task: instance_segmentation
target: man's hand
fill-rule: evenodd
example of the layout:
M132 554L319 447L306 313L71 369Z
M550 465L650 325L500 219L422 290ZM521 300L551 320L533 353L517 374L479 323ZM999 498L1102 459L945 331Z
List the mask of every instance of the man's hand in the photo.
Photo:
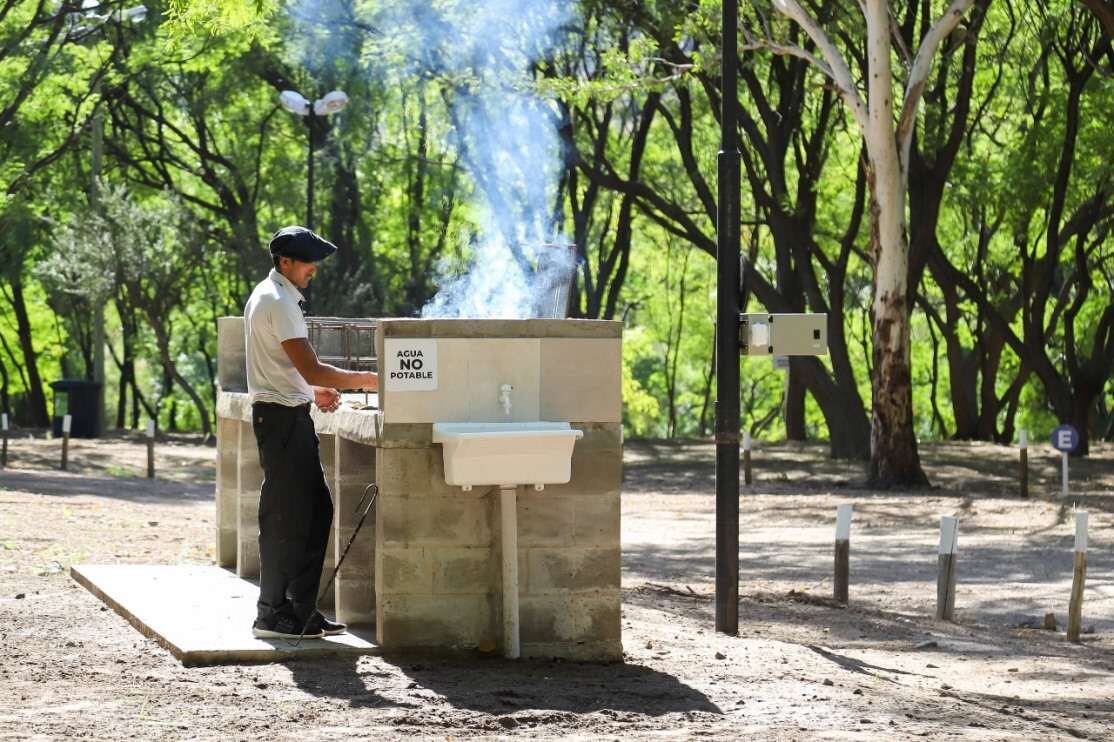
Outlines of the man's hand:
M341 404L341 395L336 389L325 387L314 387L314 398L315 403L320 410L324 412L332 412L339 408Z
M373 372L364 372L360 374L361 378L359 381L359 388L366 392L378 392L378 375Z

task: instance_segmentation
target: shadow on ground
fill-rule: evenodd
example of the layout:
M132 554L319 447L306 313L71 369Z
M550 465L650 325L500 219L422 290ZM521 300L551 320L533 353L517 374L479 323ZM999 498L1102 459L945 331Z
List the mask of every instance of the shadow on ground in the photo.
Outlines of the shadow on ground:
M597 712L629 713L653 716L679 712L724 713L707 696L668 674L641 665L617 663L604 664L568 662L556 660L518 660L461 658L455 659L406 655L381 658L410 677L415 702L388 700L376 693L376 676L391 677L391 672L360 669L356 659L298 660L287 663L296 684L308 693L347 701L351 707L404 707L423 717L436 712L436 702L497 717L514 714L513 724L501 723L502 729L520 725L564 723L579 715Z
M172 503L212 501L214 496L214 486L212 482L180 482L155 479L120 477L101 477L80 473L56 471L8 469L0 471L0 490L14 490L54 497L70 497L93 495L139 503Z

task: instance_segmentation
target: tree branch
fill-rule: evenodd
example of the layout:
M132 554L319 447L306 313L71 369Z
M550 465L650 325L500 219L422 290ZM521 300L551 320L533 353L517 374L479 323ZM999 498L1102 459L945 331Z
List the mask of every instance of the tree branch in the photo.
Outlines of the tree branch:
M917 110L923 94L924 87L939 45L954 29L967 11L973 4L975 0L953 0L946 11L933 25L920 43L907 79L903 104L896 135L902 171L907 172L909 153Z
M774 0L774 5L780 13L796 22L812 40L827 63L826 67L819 67L835 81L837 90L848 106L863 132L867 132L867 109L856 87L847 64L839 50L811 15L795 0Z

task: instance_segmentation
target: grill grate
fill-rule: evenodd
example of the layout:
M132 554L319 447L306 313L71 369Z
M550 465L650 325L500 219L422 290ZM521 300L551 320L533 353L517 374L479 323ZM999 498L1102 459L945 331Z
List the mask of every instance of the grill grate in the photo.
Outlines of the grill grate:
M378 363L375 341L377 326L375 320L328 317L307 317L306 322L309 342L314 347L320 361L348 370L378 372Z

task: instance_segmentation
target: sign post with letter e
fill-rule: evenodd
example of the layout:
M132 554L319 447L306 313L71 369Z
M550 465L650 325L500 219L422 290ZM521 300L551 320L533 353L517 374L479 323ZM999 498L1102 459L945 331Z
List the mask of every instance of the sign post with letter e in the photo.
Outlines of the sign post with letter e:
M1070 424L1065 424L1058 427L1053 431L1051 440L1052 446L1062 454L1062 495L1066 497L1069 491L1069 471L1068 466L1069 454L1075 451L1079 444L1080 438L1078 431Z

